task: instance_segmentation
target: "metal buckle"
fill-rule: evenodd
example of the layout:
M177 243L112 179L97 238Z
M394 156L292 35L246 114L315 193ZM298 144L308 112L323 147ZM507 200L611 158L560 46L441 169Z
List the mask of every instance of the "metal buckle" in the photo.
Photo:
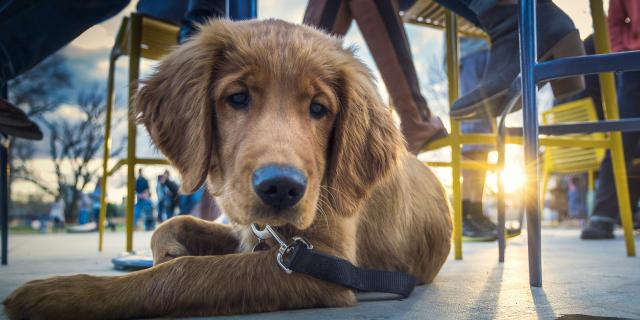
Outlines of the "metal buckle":
M279 247L278 252L276 256L276 260L278 264L287 274L291 274L293 271L286 266L284 261L287 254L289 254L298 242L303 243L309 250L313 249L313 245L308 241L302 237L298 236L293 237L291 242L287 244L283 238L274 228L267 224L263 230L260 230L257 224L253 223L251 226L252 231L258 239L259 243L265 240L272 238L278 243Z

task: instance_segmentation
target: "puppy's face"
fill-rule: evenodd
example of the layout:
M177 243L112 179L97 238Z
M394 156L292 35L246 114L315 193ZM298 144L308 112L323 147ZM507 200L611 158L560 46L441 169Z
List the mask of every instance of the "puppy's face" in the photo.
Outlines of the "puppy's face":
M221 206L228 215L240 223L258 222L275 225L290 224L303 227L309 225L313 220L320 193L320 186L325 172L329 142L336 115L339 109L338 99L328 74L324 74L314 57L302 58L299 53L281 50L288 57L281 57L268 46L273 43L266 37L252 44L250 57L228 59L226 64L220 67L212 95L214 101L218 136L218 146L222 179L213 179L211 183L222 188L218 191ZM230 52L229 56L237 55Z
M395 163L402 143L389 115L382 105L366 69L354 59L350 51L342 49L339 41L313 29L272 20L244 22L216 21L203 27L200 34L167 57L139 93L134 102L139 120L147 126L155 143L181 172L184 191L193 191L208 177L210 191L216 195L223 211L234 221L241 224L256 222L277 225L289 224L300 229L307 228L314 220L318 208L346 215L355 213L373 185L385 177Z

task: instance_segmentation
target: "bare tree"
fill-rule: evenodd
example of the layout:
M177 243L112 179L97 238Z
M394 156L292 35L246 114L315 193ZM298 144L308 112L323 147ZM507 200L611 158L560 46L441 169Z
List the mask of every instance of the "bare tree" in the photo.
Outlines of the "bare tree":
M98 168L90 166L90 162L100 154L104 140L104 127L105 107L103 90L96 84L79 92L75 102L74 117L70 118L63 117L52 114L40 117L40 122L44 124L45 132L48 142L48 155L53 163L56 180L55 184L48 183L38 171L28 165L28 161L34 158L36 151L32 143L15 143L13 147L14 166L13 171L14 178L32 183L42 191L56 198L61 198L65 204L65 216L68 221L75 219L77 215L77 206L82 193L97 174ZM120 143L118 147L114 148L111 155L116 157L123 149L125 143Z
M66 59L64 55L60 54L55 54L48 58L28 72L9 82L9 100L14 104L24 110L30 118L35 118L36 122L45 113L55 110L65 99L63 92L71 86L71 75L66 65Z
M84 90L79 93L76 102L80 119L75 120L62 118L45 121L49 135L49 155L54 165L55 174L57 178L57 185L53 195L61 197L65 204L65 217L70 220L74 219L77 215L77 205L83 192L96 175L99 168L91 168L90 162L99 155L104 139L104 124L105 108L103 91L95 84L89 89ZM123 149L123 144L113 150L112 155L118 155ZM49 191L36 183L44 192Z
M75 218L81 194L97 173L97 168L90 168L90 162L101 153L101 147L104 140L104 118L105 114L104 95L97 84L83 90L77 95L75 103L77 114L71 119L55 117L55 112L63 103L68 102L72 77L67 67L64 55L58 53L48 58L30 71L9 82L9 100L26 112L29 117L42 126L48 145L48 156L53 162L56 178L55 185L45 180L38 170L29 165L31 160L44 154L45 150L38 150L37 145L30 141L19 139L11 140L10 147L11 182L18 180L30 182L43 192L55 198L61 197L65 203L65 217L70 220ZM117 155L122 151L124 144L120 143L120 147L114 148L112 154Z
M71 86L71 75L66 65L66 57L61 54L54 54L29 71L9 82L9 101L23 110L32 120L42 125L43 115L58 108L64 100L63 93ZM36 148L32 141L10 137L8 145L10 167L9 186L16 180L26 180L38 185L43 191L50 195L55 196L56 192L47 186L42 180L34 176L26 164L37 155Z

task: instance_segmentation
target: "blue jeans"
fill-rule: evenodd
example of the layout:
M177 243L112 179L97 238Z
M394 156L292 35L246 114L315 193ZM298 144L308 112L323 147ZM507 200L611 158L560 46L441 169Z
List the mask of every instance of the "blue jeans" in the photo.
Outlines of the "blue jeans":
M460 61L460 94L465 95L475 88L477 84L483 77L489 58L489 50L482 50L470 54L464 57ZM488 117L482 119L463 121L461 123L461 131L463 134L474 133L492 133L495 129L495 119ZM462 145L462 152L484 151L488 152L494 148L490 145Z
M478 16L484 12L497 4L498 0L436 0L436 2L450 10L477 26L481 27Z
M0 89L10 80L29 70L47 57L66 45L90 27L114 16L128 5L131 0L0 0ZM147 16L177 24L181 18L189 19L191 11L198 11L200 16L221 16L225 11L225 0L141 0L138 4L138 11ZM256 15L256 0L230 1L229 16L235 19L245 19Z
M90 27L113 16L126 7L130 0L85 0L81 1L63 0L35 0L31 1L15 0L5 0L0 6L0 58L0 86L10 80L25 72L56 51L70 42Z
M591 220L596 221L605 221L614 223L618 221L619 215L619 208L618 204L614 178L611 162L610 152L608 150L600 168L598 189L596 191L595 207ZM640 118L640 105L637 104L640 99L640 71L635 72L626 72L617 74L617 90L620 118ZM634 154L640 143L640 132L622 133L625 161L628 172L628 181L632 212L637 210L637 204L640 199L640 177L636 174L631 173L631 164Z
M147 218L153 214L151 201L149 199L138 196L134 208L134 225L137 225L139 220L141 217L146 220Z

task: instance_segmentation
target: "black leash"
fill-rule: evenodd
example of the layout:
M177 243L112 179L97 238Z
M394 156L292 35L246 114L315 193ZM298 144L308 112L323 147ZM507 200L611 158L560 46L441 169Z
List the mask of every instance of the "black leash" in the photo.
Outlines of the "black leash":
M310 243L302 237L294 237L292 242L286 243L277 231L267 224L264 230L259 230L256 224L252 224L252 230L258 239L257 249L264 246L264 240L273 238L280 246L276 259L279 266L287 273L298 272L325 281L333 283L362 292L377 292L398 294L404 298L409 297L416 285L417 279L406 273L366 269L355 266L345 259L315 251Z

